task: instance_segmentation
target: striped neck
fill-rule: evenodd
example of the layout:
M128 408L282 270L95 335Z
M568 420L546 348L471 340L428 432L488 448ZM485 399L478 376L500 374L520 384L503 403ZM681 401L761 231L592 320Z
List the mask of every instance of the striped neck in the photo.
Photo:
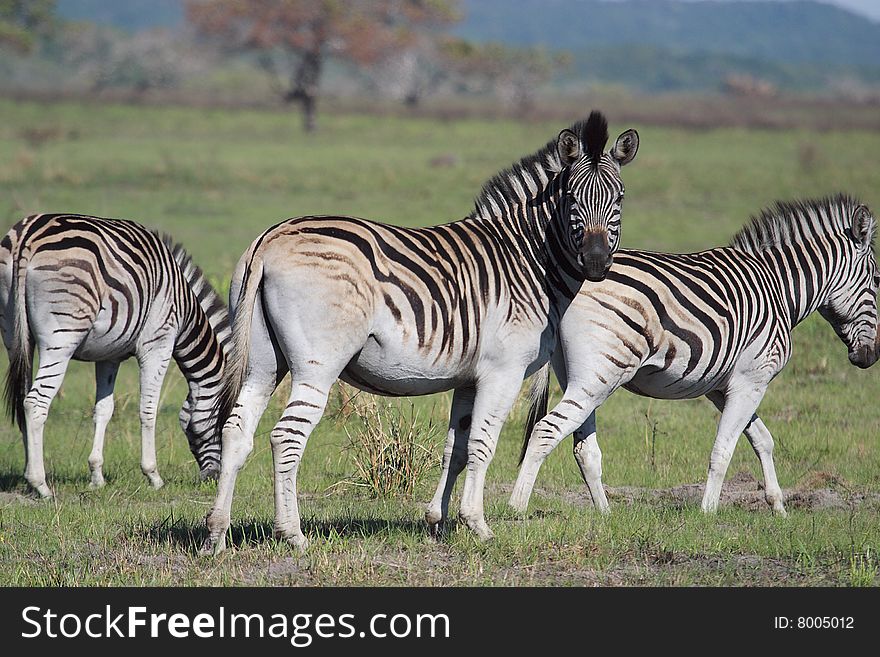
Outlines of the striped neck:
M561 166L554 142L550 142L544 148L497 175L484 186L476 202L475 209L465 222L493 237L498 243L506 246L505 260L510 267L527 270L535 281L541 281L544 294L551 297L562 296L573 298L583 282L583 273L574 253L568 248L566 235L567 221L561 220L563 193L569 172Z
M167 236L163 238L180 270L186 286L178 296L179 302L178 310L182 319L182 329L178 335L174 350L174 357L189 386L192 406L193 420L206 419L213 412L216 392L219 388L227 353L231 343L231 330L227 308L203 274L180 244L172 244Z
M770 247L755 255L772 271L783 302L788 326L793 328L826 303L831 291L840 283L843 269L839 256L842 251L843 239L834 240L818 240L812 243L812 249L807 249L804 244L789 244Z
M858 201L844 194L820 199L777 204L756 217L732 239L731 246L754 255L770 269L778 286L788 317L788 325L793 328L813 312L826 303L831 293L844 282L851 251L849 234L854 210L859 206Z
M222 348L226 353L231 344L231 325L226 305L213 288L201 269L193 262L192 258L182 245L171 241L170 237L166 235L161 238L170 251L203 314L218 338ZM193 317L192 319L198 322L201 318Z

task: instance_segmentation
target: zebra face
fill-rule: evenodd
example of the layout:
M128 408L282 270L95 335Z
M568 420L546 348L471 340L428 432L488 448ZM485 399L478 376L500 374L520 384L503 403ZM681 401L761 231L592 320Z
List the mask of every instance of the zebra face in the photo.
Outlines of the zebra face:
M880 279L872 244L876 221L866 206L862 205L855 209L850 239L848 243L851 265L837 289L833 290L825 304L818 311L831 325L840 339L847 346L850 363L861 368L868 368L880 358L880 337L877 324L877 295Z
M625 190L620 175L620 168L633 160L638 149L638 134L633 129L622 133L609 153L603 153L607 133L598 148L587 133L586 149L578 136L565 129L559 136L558 148L563 165L568 167L567 188L562 206L562 218L567 224L567 244L581 268L585 279L596 282L604 279L613 261L613 254L619 249L622 205Z

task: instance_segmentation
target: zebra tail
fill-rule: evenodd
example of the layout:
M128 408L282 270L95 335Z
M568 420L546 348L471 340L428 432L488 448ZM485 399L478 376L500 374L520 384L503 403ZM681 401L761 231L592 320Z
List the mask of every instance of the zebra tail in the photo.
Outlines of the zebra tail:
M25 297L27 271L30 258L26 247L19 245L18 252L13 253L13 268L10 293L8 302L11 307L13 324L12 339L8 354L9 364L5 384L5 399L7 414L24 433L26 429L25 399L31 386L34 349L29 327Z
M537 422L547 414L548 406L550 363L548 363L532 376L532 380L528 395L530 406L524 432L523 443L519 460L519 464L523 463L533 429Z
M245 270L232 325L231 347L227 357L220 389L217 398L215 434L220 439L225 424L232 412L245 381L247 373L253 313L263 276L263 261L255 249ZM230 297L230 307L234 306Z

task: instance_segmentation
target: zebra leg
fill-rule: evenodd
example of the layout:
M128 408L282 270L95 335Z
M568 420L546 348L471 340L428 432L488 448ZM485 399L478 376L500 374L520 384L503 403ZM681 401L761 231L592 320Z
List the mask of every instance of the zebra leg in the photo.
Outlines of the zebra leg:
M765 486L765 498L767 502L775 512L782 516L787 516L783 502L784 496L777 479L773 456L774 441L771 434L760 418L756 414L745 430L745 434L761 463Z
M511 372L507 371L492 378L480 381L475 392L474 405L468 439L468 461L459 514L461 520L483 540L493 539L493 533L486 522L484 512L484 489L486 472L495 452L498 438L504 422L518 395L522 383L524 371Z
M161 488L164 483L158 472L155 441L155 430L158 406L162 385L171 357L171 347L167 349L157 349L140 359L140 412L141 434L141 470L155 489Z
M733 391L729 391L723 400L723 409L711 455L707 481L701 505L702 510L707 513L713 513L717 510L724 478L735 448L737 440L753 417L765 391L766 387L756 388L750 384L745 386L732 386ZM717 398L718 392L712 396Z
M41 497L50 498L53 494L46 482L43 454L43 431L51 403L60 388L71 358L77 345L48 347L41 345L39 351L39 367L34 378L32 386L24 401L26 424L27 456L25 474L25 478Z
M569 383L562 400L543 418L536 423L531 435L509 502L510 506L520 512L525 512L540 468L545 459L563 439L588 423L594 412L604 399L590 394L581 385ZM578 448L576 444L576 456Z
M106 429L114 410L114 401L113 392L119 367L119 362L95 362L96 391L96 402L94 410L94 419L95 431L92 450L88 459L91 476L90 488L99 488L105 486L105 481L102 470L103 462L103 453Z
M318 380L311 383L292 383L289 401L281 418L272 430L270 438L273 452L275 512L275 536L303 550L307 548L308 542L301 529L296 487L298 469L308 438L323 414L334 377L327 380Z
M201 549L201 555L218 554L226 548L226 533L230 525L232 502L237 475L253 448L253 438L260 419L266 408L276 385L275 377L257 378L256 369L250 371L230 416L222 430L221 466L215 502L206 520L209 535Z
M434 497L427 507L425 517L432 535L438 536L442 534L447 517L451 494L458 476L467 464L467 440L471 423L474 398L474 390L470 388L460 388L455 390L452 401L446 444L444 450L441 476Z
M763 422L757 415L753 414L744 432L761 464L764 478L765 498L774 511L783 516L787 515L783 504L784 496L777 479L773 457L774 442L771 434ZM706 395L722 413L725 407L723 395L717 392Z
M595 411L593 411L583 425L575 432L573 451L581 473L590 493L594 505L601 513L609 513L610 507L601 481L602 467L602 454L597 441Z

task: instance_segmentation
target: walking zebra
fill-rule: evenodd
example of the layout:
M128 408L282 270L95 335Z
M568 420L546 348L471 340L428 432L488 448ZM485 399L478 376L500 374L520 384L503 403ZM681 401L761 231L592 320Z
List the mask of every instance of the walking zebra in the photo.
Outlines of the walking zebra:
M266 231L254 241L239 262L232 280L233 346L224 380L218 427L222 427L223 459L216 500L208 519L209 536L204 550L218 552L224 548L236 476L253 446L253 433L276 385L289 370L293 378L288 405L270 435L274 459L275 533L298 547L305 547L296 497L296 476L306 441L322 415L331 385L338 378L369 392L386 395L423 395L454 389L442 478L425 517L435 529L446 517L452 486L461 469L468 468L459 515L482 539L492 536L483 514L483 482L501 427L525 377L548 360L559 318L585 278L600 280L605 274L618 247L623 186L618 171L635 157L639 138L633 130L622 133L609 153L603 153L608 136L605 118L596 111L539 151L493 178L482 190L471 215L458 222L418 229L391 226L348 217L312 216L290 219Z
M213 412L225 358L223 347L231 335L225 306L183 249L134 222L69 214L44 214L27 217L14 226L0 242L0 324L10 363L6 381L6 407L24 433L27 481L42 497L51 497L43 462L43 430L51 402L59 389L71 359L95 362L96 392L94 445L89 458L92 487L103 486L103 447L106 428L114 409L113 391L120 362L134 355L140 366L141 469L155 488L163 486L156 464L155 423L162 382L172 355L189 383L189 393L178 418L204 478L217 476L221 449L214 433ZM31 385L32 364L35 347L39 355L39 367Z
M777 204L773 210L765 210L732 239L732 246L684 255L621 250L604 283L585 284L562 320L552 363L565 392L562 401L546 415L548 371L543 369L532 388L533 403L523 449L523 461L509 504L521 512L526 508L541 463L566 434L575 433L574 454L595 505L605 512L609 507L601 482L601 453L596 440L595 410L620 386L638 394L661 399L695 398L705 394L721 412L701 508L707 512L716 511L725 474L739 435L744 431L762 465L766 500L777 513L786 514L772 456L774 439L755 412L770 382L790 359L792 328L817 309L848 348L850 362L865 369L878 359L876 296L879 282L873 244L876 221L867 207L845 195L815 200Z

